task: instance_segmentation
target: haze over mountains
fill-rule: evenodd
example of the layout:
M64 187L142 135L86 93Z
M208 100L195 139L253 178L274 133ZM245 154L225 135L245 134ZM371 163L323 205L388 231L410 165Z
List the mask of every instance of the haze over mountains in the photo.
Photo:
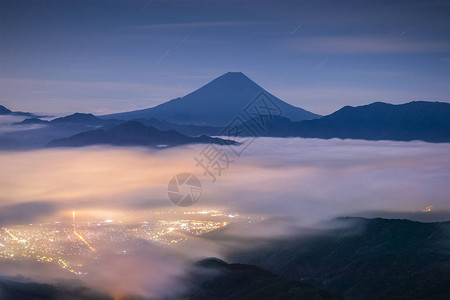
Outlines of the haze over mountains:
M142 110L99 116L83 113L77 113L48 121L40 119L30 113L14 112L0 105L0 114L26 117L30 118L12 124L17 126L16 130L0 134L0 148L39 148L47 145L82 146L106 143L117 145L133 145L130 138L125 142L123 136L111 128L131 120L142 124L135 129L150 126L161 131L175 131L182 135L193 137L222 135L227 125L237 118L244 122L241 127L249 129L240 131L239 136L296 137L328 139L332 138L351 139L408 141L419 140L430 142L450 142L450 103L418 101L397 105L379 102L357 107L347 106L329 115L323 117L291 105L275 97L240 72L229 72L219 77L197 90L183 97L174 99L152 108ZM134 139L136 145L159 145L158 141L149 141L147 133L140 139ZM100 134L101 126L104 134Z

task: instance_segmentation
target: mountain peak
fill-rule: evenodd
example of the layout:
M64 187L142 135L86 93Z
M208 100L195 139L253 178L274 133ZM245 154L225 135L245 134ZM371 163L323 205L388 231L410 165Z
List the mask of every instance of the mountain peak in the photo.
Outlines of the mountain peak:
M241 72L227 72L208 83L202 87L183 97L174 99L152 108L104 116L109 117L126 120L141 118L156 118L170 122L180 124L208 125L213 126L225 126L235 118L240 117L243 119L249 119L244 110L261 92L266 93L276 107L283 112L283 116L295 121L305 120L318 118L320 116L291 105L277 98L266 91L251 79Z
M53 123L79 123L91 121L99 121L99 119L95 116L93 114L87 113L74 113L74 114L59 118L52 120Z
M226 73L221 76L228 75L242 75L246 76L246 75L239 71L237 72L230 71Z
M218 78L222 77L226 77L241 78L247 78L249 79L244 73L240 72L228 72L224 74L218 77Z
M247 76L241 72L228 72L211 81L202 87L193 92L194 93L202 90L207 87L214 86L217 88L219 87L216 85L222 85L222 87L235 88L242 87L240 88L250 87L262 90L264 89L258 85L252 80Z
M226 81L233 82L235 83L239 81L243 83L255 85L257 85L256 83L243 73L241 72L228 72L218 77L209 83L216 82L222 82ZM257 86L261 89L263 88L261 87Z

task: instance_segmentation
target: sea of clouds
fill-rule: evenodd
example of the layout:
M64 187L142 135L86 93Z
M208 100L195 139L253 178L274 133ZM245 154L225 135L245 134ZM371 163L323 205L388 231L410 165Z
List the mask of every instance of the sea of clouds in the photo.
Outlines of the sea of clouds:
M180 249L163 251L150 243L129 245L129 255L122 256L106 245L97 245L100 254L106 263L93 266L83 280L86 284L119 296L129 294L159 296L183 291L177 280L187 274L188 266L197 259L210 256L223 257L229 251L239 248L239 237L262 239L294 232L293 224L312 225L338 216L359 215L422 218L427 215L430 221L449 220L450 202L450 157L449 144L434 144L417 141L411 142L303 139L299 138L257 138L239 157L227 146L219 147L232 162L214 181L194 160L207 145L193 145L161 150L102 146L79 148L45 149L29 151L0 151L0 226L52 221L70 221L72 211L76 210L81 219L101 220L123 218L132 223L144 220L149 210L180 209L174 206L167 198L167 184L174 175L185 172L192 173L202 181L202 199L191 209L218 208L233 212L262 215L279 221L264 225L231 231L228 244L216 244L211 240L193 239ZM0 275L36 277L35 266L14 265L0 262ZM42 271L37 278L43 280L67 277L59 270ZM431 211L427 213L422 211L431 206Z

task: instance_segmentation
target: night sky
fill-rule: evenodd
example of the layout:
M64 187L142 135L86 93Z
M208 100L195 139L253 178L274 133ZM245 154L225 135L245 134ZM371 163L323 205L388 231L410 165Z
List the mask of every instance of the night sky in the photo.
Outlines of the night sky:
M150 107L195 90L221 74L231 71L241 71L270 92L289 103L320 114L328 114L345 105L362 105L377 101L401 103L417 100L441 101L450 102L450 17L450 1L444 1L164 1L2 1L0 3L0 103L14 110L46 112L58 114L76 112L109 113Z

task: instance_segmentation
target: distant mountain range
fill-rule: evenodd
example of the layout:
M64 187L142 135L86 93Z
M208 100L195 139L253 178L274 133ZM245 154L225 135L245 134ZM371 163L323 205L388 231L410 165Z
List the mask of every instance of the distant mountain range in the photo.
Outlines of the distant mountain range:
M236 117L240 116L241 118L248 119L244 111L247 106L252 104L252 102L262 92L269 97L271 102L283 116L293 121L308 120L318 118L321 116L291 105L270 94L257 84L241 72L229 72L217 78L195 91L183 97L174 99L152 108L140 110L101 116L101 118L112 118L125 120L129 120L141 118L146 119L155 118L178 124L185 124L215 126L225 126Z
M115 124L119 124L124 122L123 120L109 119L102 119L98 118L92 114L88 113L75 113L70 115L62 117L56 118L50 121L42 120L38 118L34 117L32 118L28 118L20 122L13 123L16 125L25 125L40 124L63 125L70 125L93 126L101 126Z
M261 136L318 138L327 139L333 138L375 140L393 140L402 141L421 140L431 142L450 142L450 103L418 101L397 105L379 102L357 107L347 106L331 114L318 119L293 122L287 118L279 117L267 118L264 130L253 129ZM247 124L252 127L252 122Z
M108 120L102 120L89 113L74 113L76 114L69 115L67 116L54 119L50 122L53 124L76 124L95 125L104 125L108 123L112 123Z
M11 125L45 125L51 123L48 121L39 119L39 118L34 117L32 118L28 118L20 122L16 122Z
M14 130L0 134L0 148L39 148L56 139L52 145L73 145L105 143L127 145L133 144L121 137L116 141L112 138L113 132L107 131L130 120L166 132L177 132L182 135L194 137L203 136L221 136L228 125L238 117L242 122L239 136L250 135L272 137L296 137L328 139L332 138L351 139L408 141L419 140L430 142L450 142L450 103L419 101L396 105L379 102L357 107L346 106L329 115L322 117L286 103L270 94L243 74L230 72L219 77L197 90L183 97L169 101L153 108L103 116L95 116L91 114L77 113L48 121L39 119L31 113L14 112L0 105L0 114L24 116L28 118L13 125L42 125L41 127L29 126L30 130ZM153 144L141 140L137 144ZM167 139L178 140L173 136ZM135 125L138 130L143 127Z
M391 140L402 141L421 140L429 142L450 142L450 104L442 102L432 102L418 101L399 105L377 102L367 105L355 107L347 106L331 114L318 119L295 122L282 116L260 116L264 121L263 128L258 127L251 119L244 124L251 130L242 130L240 135L251 135L273 137L296 137L328 139L333 138L375 140ZM161 130L175 130L187 135L197 135L201 134L218 135L223 131L223 127L191 125L179 125L153 118L151 119L137 119L136 121L153 126Z
M287 118L280 116L261 115L258 121L263 120L263 128L257 126L253 120L246 121L242 126L251 130L242 130L239 135L251 135L271 137L296 137L328 139L333 138L350 139L406 141L419 140L430 142L450 142L450 103L419 101L396 105L378 102L367 105L355 107L347 106L331 114L318 119L294 122ZM106 136L91 132L100 129L106 131L127 121L116 119L102 119L90 114L76 113L68 116L47 121L34 117L13 124L18 125L43 125L37 129L32 127L28 130L13 131L0 134L0 148L6 149L29 148L36 148L43 147L53 140L65 139L52 144L65 143L65 146L81 144L96 144L105 142ZM145 119L133 119L133 121L144 125L153 127L161 131L170 132L175 131L184 136L198 137L203 135L212 136L223 135L224 126L216 126L186 125L176 124L155 118ZM123 141L119 142L109 142L111 144L128 144ZM84 142L80 141L81 137L87 138ZM95 138L102 139L95 142Z
M228 141L218 138L214 138L204 135L197 137L190 137L179 133L175 131L162 131L150 126L146 126L141 123L134 121L129 121L108 129L101 128L80 133L67 138L59 139L51 141L47 146L54 147L77 147L102 144L106 145L125 146L147 146L163 148L195 143L205 144L210 143L222 145L226 144L231 145L239 143Z
M260 136L281 137L300 137L329 139L330 138L380 140L396 140L400 141L421 140L432 142L450 142L450 103L417 101L399 105L377 102L367 105L355 107L347 106L331 114L318 119L294 122L287 118L279 116L261 116L264 120L264 129L258 128L253 121L247 121L246 125L253 130L250 133ZM137 119L133 120L163 130L174 130L187 135L217 135L223 131L223 127L175 124L154 118L149 119ZM75 114L66 117L53 120L52 124L65 124L70 123L98 125L118 124L124 122L116 119L100 119L90 114ZM249 131L243 131L242 135L249 134Z

